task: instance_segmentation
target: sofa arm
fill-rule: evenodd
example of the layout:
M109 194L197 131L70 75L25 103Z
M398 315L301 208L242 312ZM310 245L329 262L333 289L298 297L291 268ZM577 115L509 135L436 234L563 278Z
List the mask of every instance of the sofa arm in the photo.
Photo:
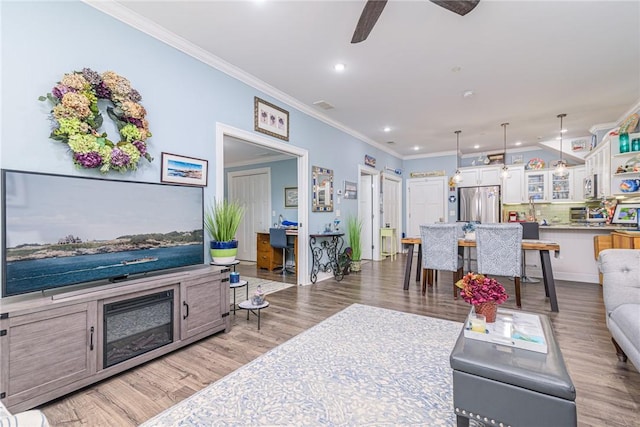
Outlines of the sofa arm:
M600 252L598 264L600 270L603 274L603 295L605 306L608 313L622 304L640 304L640 250L630 249L608 249Z

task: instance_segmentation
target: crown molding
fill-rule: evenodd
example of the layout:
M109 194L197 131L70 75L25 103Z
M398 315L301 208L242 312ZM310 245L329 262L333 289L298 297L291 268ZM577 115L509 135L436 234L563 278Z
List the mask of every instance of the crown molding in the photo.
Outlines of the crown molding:
M139 14L114 1L96 0L81 0L82 2L176 49L272 97L277 100L282 102L363 142L398 158L403 158L400 154L354 130L324 115L293 97L277 89L247 72L235 66L212 54Z

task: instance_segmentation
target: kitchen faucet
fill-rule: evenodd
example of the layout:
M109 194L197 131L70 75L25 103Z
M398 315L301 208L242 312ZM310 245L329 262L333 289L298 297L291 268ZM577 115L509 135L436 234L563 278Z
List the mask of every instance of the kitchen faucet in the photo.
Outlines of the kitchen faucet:
M530 196L529 199L529 214L527 218L528 221L532 222L536 222L535 209L534 203L533 200L533 196Z

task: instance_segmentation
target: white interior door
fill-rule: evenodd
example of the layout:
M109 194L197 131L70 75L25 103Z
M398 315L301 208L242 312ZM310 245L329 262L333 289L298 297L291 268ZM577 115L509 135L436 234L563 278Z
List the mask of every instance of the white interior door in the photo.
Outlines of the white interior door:
M400 233L402 229L401 212L402 199L401 188L401 179L394 175L383 174L383 225L389 224L390 228L395 228L397 240L401 238ZM395 247L400 247L400 241L398 240Z
M245 214L238 230L237 238L239 243L237 258L240 260L257 261L257 246L256 231L268 231L270 223L271 201L271 177L269 168L261 168L259 169L232 172L228 174L228 192L229 200L237 200L245 206Z
M407 237L420 237L420 232L419 225L438 222L447 218L446 212L447 200L447 177L429 177L423 178L407 179Z

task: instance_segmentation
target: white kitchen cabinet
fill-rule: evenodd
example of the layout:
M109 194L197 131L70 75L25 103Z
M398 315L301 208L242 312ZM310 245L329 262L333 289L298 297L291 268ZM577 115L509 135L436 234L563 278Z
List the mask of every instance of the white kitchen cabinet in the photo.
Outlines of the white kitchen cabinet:
M612 170L611 165L611 139L606 138L599 144L585 157L586 175L588 176L597 175L597 187L598 197L607 197L611 196L611 174Z
M501 166L490 166L486 167L464 168L460 169L462 180L457 187L491 186L492 185L501 185L501 178L500 176Z
M584 193L584 179L586 176L586 166L578 166L571 168L573 179L573 185L572 200L574 201L581 202L585 200Z
M527 201L524 195L525 193L524 178L525 174L524 165L520 165L516 166L509 166L509 174L507 178L503 179L502 186L502 202L507 204L512 203L517 204L522 203L526 203Z
M525 193L527 203L531 197L534 203L563 202L569 202L574 200L574 192L575 188L574 180L575 168L568 168L568 172L566 176L562 177L555 176L552 169L525 171Z
M546 170L533 170L525 172L525 191L526 201L532 200L534 203L549 202L549 192L548 188L549 184L548 178L548 174Z

